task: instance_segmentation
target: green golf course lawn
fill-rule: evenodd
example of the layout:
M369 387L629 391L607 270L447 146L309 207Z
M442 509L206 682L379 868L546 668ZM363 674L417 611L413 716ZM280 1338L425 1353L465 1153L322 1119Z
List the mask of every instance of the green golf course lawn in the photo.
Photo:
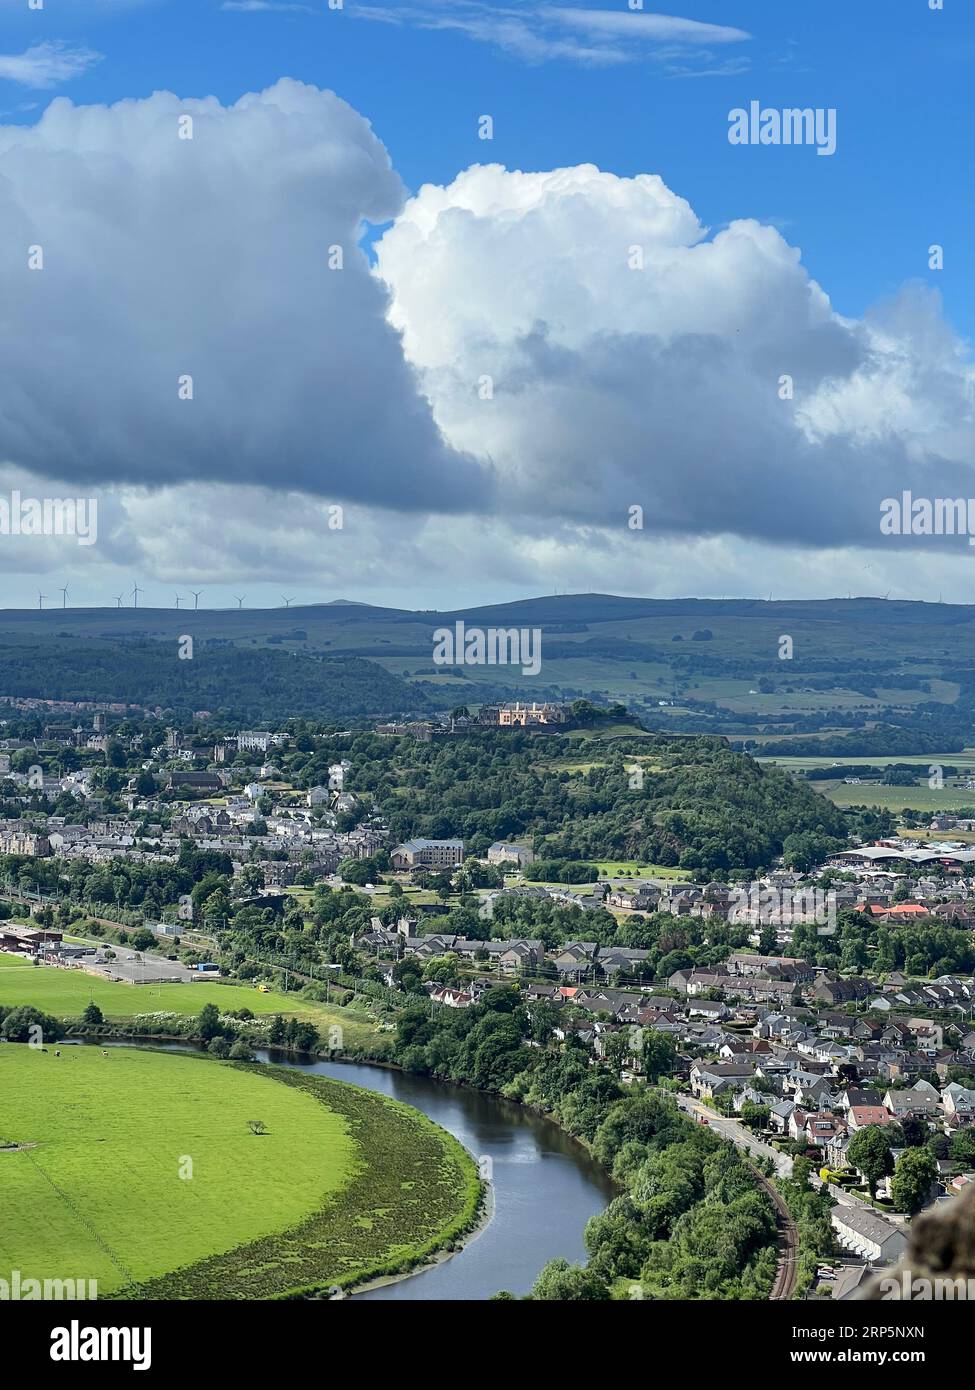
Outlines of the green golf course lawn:
M135 1297L270 1297L296 1289L320 1287L401 1266L467 1228L476 1213L479 1189L473 1162L458 1143L418 1112L356 1087L283 1068L228 1064L207 1058L120 1047L68 1046L43 1050L0 1043L0 1144L23 1147L0 1149L0 1271L20 1270L21 1278L97 1280L99 1298L126 1290ZM249 1122L260 1121L265 1133L255 1133Z

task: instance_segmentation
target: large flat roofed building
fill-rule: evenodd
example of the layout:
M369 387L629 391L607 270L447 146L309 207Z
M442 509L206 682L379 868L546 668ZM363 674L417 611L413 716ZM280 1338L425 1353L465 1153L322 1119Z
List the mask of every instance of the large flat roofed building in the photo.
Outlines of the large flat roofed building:
M64 936L60 930L22 927L11 925L0 928L0 950L22 954L38 954L44 946L59 946Z
M416 838L398 845L391 852L391 861L393 869L409 869L422 866L441 868L454 867L462 863L464 856L463 840L457 839L439 840Z
M909 848L895 848L889 845L874 845L838 851L831 856L831 863L843 867L857 865L872 867L905 863L923 866L940 862L946 865L968 866L975 863L975 849L960 847L942 847L935 849Z

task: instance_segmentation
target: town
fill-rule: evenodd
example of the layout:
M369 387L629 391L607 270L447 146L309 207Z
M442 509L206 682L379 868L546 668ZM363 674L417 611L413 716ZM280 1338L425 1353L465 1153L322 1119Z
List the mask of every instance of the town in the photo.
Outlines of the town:
M599 724L621 712L517 702L423 722L337 729L296 720L269 729L214 729L210 715L168 724L144 712L95 710L46 724L41 710L8 707L0 749L0 951L35 962L36 1007L45 1003L41 982L67 973L152 995L154 1007L126 1009L152 1032L165 1032L167 987L240 982L342 1005L342 1014L374 1030L355 1052L437 1071L406 1039L513 1001L524 1023L512 1046L572 1059L612 1083L614 1095L667 1097L691 1124L733 1144L783 1207L790 1263L777 1273L772 1297L849 1298L905 1252L916 1213L951 1200L975 1181L975 852L961 842L889 833L868 841L853 821L847 837L804 828L764 864L713 874L695 848L653 840L658 864L621 859L616 839L566 857L568 826L585 819L585 790L601 773L572 766L570 730L585 725L600 750ZM796 785L709 740L651 738L634 729L605 742L606 775L630 809L655 795L653 759L681 768L706 758L789 799ZM566 797L565 825L545 798L516 815L474 770L486 761L538 775ZM640 1286L659 1298L684 1284L649 1261ZM132 1034L101 1008L89 1017L97 1033ZM413 786L418 809L430 789L431 815L403 807L400 786ZM333 1056L351 1050L338 1035L311 1045ZM248 1046L268 1040L248 1009ZM809 814L805 791L796 790L798 820ZM485 1087L511 1085L513 1064ZM396 835L414 824L439 833ZM446 761L450 795L435 770Z

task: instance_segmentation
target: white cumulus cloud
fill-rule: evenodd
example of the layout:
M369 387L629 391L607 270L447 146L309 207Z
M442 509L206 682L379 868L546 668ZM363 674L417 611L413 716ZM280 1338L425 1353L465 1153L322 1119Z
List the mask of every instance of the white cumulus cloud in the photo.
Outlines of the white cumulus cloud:
M242 592L282 584L305 600L345 595L422 607L566 587L663 594L782 591L784 545L791 593L904 591L912 574L928 596L968 591L971 553L963 537L908 557L879 532L880 501L906 488L927 497L974 496L975 382L969 351L949 327L931 290L910 287L860 320L841 317L803 267L800 250L774 228L746 218L712 233L683 198L652 173L626 178L586 165L533 173L480 165L407 198L385 149L365 119L335 95L287 79L230 105L161 93L103 108L55 100L35 126L0 126L0 492L99 497L99 544L83 551L62 538L0 547L5 592L26 597L54 581L116 593L126 579ZM357 246L366 222L388 222L373 271ZM345 529L329 531L323 507L347 504ZM631 506L643 507L644 531L627 529ZM180 376L193 376L193 400L178 399ZM331 247L343 248L344 269L329 270ZM177 138L183 117L193 117L193 140ZM31 247L43 251L43 270L29 269Z
M558 517L578 524L617 525L633 503L644 506L646 528L658 532L721 534L821 545L878 542L879 500L904 486L929 495L972 491L973 373L969 359L926 291L907 291L896 303L861 322L841 318L801 264L800 252L771 227L743 219L710 236L687 204L654 175L621 178L588 165L532 174L474 165L447 187L424 185L378 244L378 270L392 291L391 316L447 439L458 449L479 455L496 469L508 514ZM795 396L783 398L783 377L791 377Z

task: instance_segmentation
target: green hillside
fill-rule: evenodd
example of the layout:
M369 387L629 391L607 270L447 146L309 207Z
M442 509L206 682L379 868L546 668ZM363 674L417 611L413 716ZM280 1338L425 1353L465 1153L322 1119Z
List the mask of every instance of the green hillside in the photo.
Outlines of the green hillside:
M659 600L586 594L541 597L450 612L421 612L340 602L264 610L76 609L0 612L0 646L5 658L0 694L119 699L239 712L241 717L270 719L280 712L345 717L384 715L517 697L622 700L651 727L682 733L712 732L758 743L803 739L802 753L828 752L839 738L845 753L906 753L965 746L975 722L975 606L863 598L787 601L748 599ZM469 626L538 627L542 633L542 671L529 677L513 666L433 666L433 630L460 620ZM195 660L176 662L173 649L183 634L195 638Z

